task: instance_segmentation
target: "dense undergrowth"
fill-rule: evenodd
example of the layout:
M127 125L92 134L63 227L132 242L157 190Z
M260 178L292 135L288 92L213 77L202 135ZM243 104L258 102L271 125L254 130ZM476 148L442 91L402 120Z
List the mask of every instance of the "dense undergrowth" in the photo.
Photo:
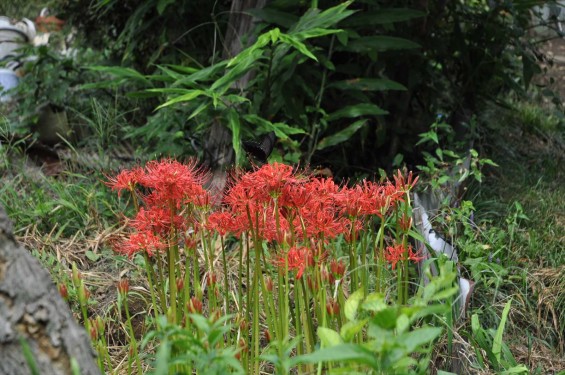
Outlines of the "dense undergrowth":
M491 131L482 138L483 149L499 167L484 169L484 183L470 183L464 198L473 204L472 226L464 204L438 215L437 228L453 236L460 252L459 257L464 274L476 283L465 317L460 322L452 340L445 331L434 345L431 368L449 370L448 346L454 345L466 355L464 373L488 372L513 363L525 365L531 373L556 373L562 366L564 315L563 274L565 269L563 256L563 175L559 166L562 161L562 128L559 122L544 122L548 113L524 103L515 103L515 112L495 108L485 112L486 118L505 118L507 123L520 125L506 127L505 138ZM106 366L116 372L128 371L121 359L134 336L139 343L145 338L142 368L147 369L146 357L152 350L154 340L171 340L171 335L193 335L188 331L170 331L169 323L148 321L146 313L151 303L144 278L143 263L114 253L112 244L120 235L121 217L129 212L104 185L107 175L78 170L55 177L46 176L15 149L3 145L2 187L1 202L16 225L18 237L51 269L55 282L67 286L69 302L83 322L98 316L104 320L104 333L108 351ZM502 351L502 360L498 363L488 354L495 336L489 336L488 330L498 328L504 307L511 300L511 308L507 312L502 343L510 352ZM129 307L135 328L128 328L125 315L121 315L115 287L121 276L127 276L130 287ZM81 300L77 282L86 285L91 294L86 305L86 315L80 312ZM71 266L74 262L81 271L83 280L73 282ZM261 358L278 363L273 356L265 353ZM234 352L216 353L219 357L238 355ZM277 365L295 367L298 362L291 361ZM231 263L228 273L237 273L237 266ZM166 334L153 330L159 323ZM533 120L529 112L520 111L540 111ZM291 347L286 347L281 353L293 354ZM313 359L324 360L324 351ZM213 328L229 335L222 326ZM218 281L218 290L224 290L222 281ZM274 371L264 361L265 371ZM260 341L261 348L266 348L265 338ZM182 344L173 340L173 346Z

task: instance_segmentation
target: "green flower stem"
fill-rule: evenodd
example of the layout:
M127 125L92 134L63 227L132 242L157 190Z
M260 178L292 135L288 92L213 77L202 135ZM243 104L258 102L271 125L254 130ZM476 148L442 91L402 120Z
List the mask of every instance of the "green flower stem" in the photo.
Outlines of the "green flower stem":
M151 261L147 252L144 252L143 254L145 262L144 261L148 280L150 293L153 306L153 310L155 311L155 316L156 316L160 313L157 311L158 307L156 301L155 290L155 286L153 282L154 278L154 272L153 267L151 263Z
M162 255L158 253L154 255L157 259L158 278L159 278L158 282L155 284L159 284L158 289L160 295L161 311L162 313L166 313L167 309L166 300L166 292L165 288L166 288L164 276L164 268L163 261L161 256Z
M133 327L131 321L131 317L129 311L128 300L128 296L125 292L124 299L124 306L126 313L126 323L130 336L130 344L133 352L132 356L135 360L138 374L141 375L143 374L141 363L138 352L137 347L137 342L135 338Z
M170 322L176 324L177 322L176 306L177 308L176 291L175 263L176 256L175 255L175 246L170 246L168 250L168 255L169 277L170 305L169 303L170 311Z
M384 267L384 257L385 259L384 252L384 232L386 220L385 220L384 215L381 219L381 223L377 237L375 241L379 243L377 247L377 258L376 281L376 291L379 293L383 292L385 282L383 273Z

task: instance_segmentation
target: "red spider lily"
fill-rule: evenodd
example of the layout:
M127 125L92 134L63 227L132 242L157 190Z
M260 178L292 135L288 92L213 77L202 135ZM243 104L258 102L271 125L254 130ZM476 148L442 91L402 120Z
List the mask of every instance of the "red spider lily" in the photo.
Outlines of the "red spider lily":
M386 252L385 256L386 260L391 263L393 271L398 261L411 260L414 262L418 262L424 258L420 256L420 251L414 253L411 245L408 245L408 248L401 244L398 244L394 246L389 246L386 248Z
M122 190L127 190L132 192L137 184L143 179L144 173L143 169L139 167L129 170L123 170L115 177L107 177L108 181L104 183L113 190L118 191L118 196L122 195L121 194Z
M301 212L301 217L303 221L306 233L302 233L302 224L299 219L295 219L295 226L299 231L300 234L309 237L323 237L327 239L335 238L340 234L347 232L346 224L344 219L337 216L333 210L320 207L318 208L314 206L314 210L309 210L309 207L305 207Z
M194 198L204 196L205 192L202 185L205 181L207 176L200 170L196 167L196 163L193 161L188 164L183 164L177 161L170 159L164 159L160 161L149 161L145 167L146 173L140 181L142 185L153 190L149 200L151 204L169 204L170 201L180 204L184 202L191 203L196 203Z
M144 232L146 231L156 233L161 236L164 237L168 236L173 228L178 231L180 231L186 228L186 224L184 218L179 215L172 215L170 210L168 209L151 206L146 209L141 207L135 218L130 222L132 227L139 232Z
M133 233L127 240L123 242L115 248L116 252L124 254L131 258L135 254L139 252L145 251L149 256L153 256L155 252L159 251L167 247L166 243L163 241L161 237L157 236L150 232L145 231L143 232Z
M275 264L283 270L287 269L289 271L297 271L296 278L299 279L301 278L307 266L313 264L313 260L312 256L310 252L307 248L303 247L291 247L284 255L280 257L275 260Z
M274 162L276 163L266 164L256 171L246 175L243 179L247 179L258 189L272 197L278 197L281 193L283 189L287 184L291 184L299 181L293 170L292 166Z
M211 231L217 231L221 236L225 236L228 233L234 233L238 231L239 227L236 222L232 214L224 211L225 212L215 212L209 215L206 226L207 229Z

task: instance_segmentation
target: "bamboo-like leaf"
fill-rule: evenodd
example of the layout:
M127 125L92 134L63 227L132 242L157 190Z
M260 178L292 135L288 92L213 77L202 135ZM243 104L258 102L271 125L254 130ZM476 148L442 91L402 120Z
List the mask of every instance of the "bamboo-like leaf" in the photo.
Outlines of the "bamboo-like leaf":
M304 31L292 34L292 36L296 38L298 40L304 40L312 38L315 38L323 36L333 34L340 33L344 30L338 29L333 29L313 28L315 29L311 29Z
M311 8L299 20L287 33L291 34L317 28L328 28L333 26L354 13L356 11L348 10L346 9L353 1L346 1L336 6L320 12L320 10Z
M301 53L306 56L316 61L318 61L316 57L314 55L306 46L306 45L299 40L294 36L289 35L285 34L280 34L280 40L285 43L293 47Z
M389 112L385 110L374 104L370 103L361 103L354 105L348 106L330 114L327 121L334 121L338 119L345 118L353 118L370 115L368 116L385 115Z
M157 109L159 109L181 102L194 100L196 98L205 93L203 90L186 90L186 94L184 94L169 100L166 102L158 106Z
M499 363L500 363L501 357L502 340L506 322L510 310L512 299L510 299L506 304L503 310L500 323L496 331L493 342L492 348L492 352Z
M352 135L360 129L360 128L364 126L367 120L363 119L364 120L359 120L350 125L344 129L336 133L322 139L316 146L316 150L321 150L328 147L334 146L338 144L346 141L351 138Z
M277 138L284 140L289 138L289 135L299 134L303 134L306 132L304 130L296 127L293 127L283 123L273 123L259 116L252 114L243 116L244 120L258 127L265 133L272 131L274 131Z
M114 66L91 66L87 68L87 69L104 73L112 75L118 78L127 79L131 79L141 81L145 83L150 83L145 76L134 69L130 68Z
M228 120L229 126L232 132L232 142L233 148L235 153L236 165L239 165L241 161L241 140L240 133L241 127L239 117L239 115L235 109L231 109L228 113Z

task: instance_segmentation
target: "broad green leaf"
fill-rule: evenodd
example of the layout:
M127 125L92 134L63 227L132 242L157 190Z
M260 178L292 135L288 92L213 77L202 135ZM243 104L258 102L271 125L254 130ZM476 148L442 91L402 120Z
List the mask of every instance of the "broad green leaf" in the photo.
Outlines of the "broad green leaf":
M374 368L376 365L376 357L374 353L364 348L363 346L355 344L341 344L328 348L323 348L307 355L298 356L291 358L291 363L294 365L302 363L336 362L345 361L354 361L366 364Z
M321 150L325 148L333 146L346 141L350 139L352 135L365 125L367 120L363 119L355 122L344 129L320 140L316 147L316 150Z
M361 306L362 309L365 310L375 312L385 309L388 305L385 300L384 296L380 293L370 293L363 302Z
M415 49L420 47L420 45L407 39L397 37L385 36L379 35L381 36L368 36L350 40L346 47L340 47L340 49L359 53L366 52L379 52L393 50Z
M200 90L186 90L186 94L171 99L157 107L157 109L159 109L181 102L194 100L196 98L204 94L204 91Z
M368 103L361 103L359 104L353 105L342 108L339 110L330 114L328 117L328 121L332 121L343 118L354 118L362 116L370 116L385 115L389 112L385 110L374 104Z
M320 339L323 348L324 347L331 347L343 343L343 341L340 335L335 331L331 329L323 327L318 327L317 332L318 335Z
M436 327L422 327L424 328L419 328L413 331L402 334L397 337L398 343L399 343L405 346L408 352L413 352L422 345L430 343L438 337L442 333L442 328Z
M387 24L406 21L416 18L425 17L426 13L418 10L398 8L391 8L389 9L381 9L373 11L362 12L355 14L342 22L342 25L346 27L368 27L383 24Z
M496 331L493 342L492 348L492 352L500 364L502 342L503 334L507 318L511 307L512 299L510 299L506 304L503 310L500 323Z
M445 289L434 294L434 295L431 299L431 301L437 301L446 299L451 297L458 292L459 288L458 286L454 286L454 287L446 289Z
M364 320L356 321L350 321L346 323L342 326L340 330L340 334L343 339L343 341L348 342L349 342L361 331L368 321L367 319L362 319Z
M396 306L391 306L387 308L380 311L376 313L371 322L376 325L382 328L388 330L393 330L396 326L396 321L398 313Z
M343 90L377 91L396 90L401 91L405 91L408 89L403 85L394 81L382 78L356 78L347 80L334 82L326 86L329 88L335 88Z
M363 300L364 294L363 289L359 289L352 294L348 298L345 303L344 310L345 317L350 321L355 320L359 304Z

